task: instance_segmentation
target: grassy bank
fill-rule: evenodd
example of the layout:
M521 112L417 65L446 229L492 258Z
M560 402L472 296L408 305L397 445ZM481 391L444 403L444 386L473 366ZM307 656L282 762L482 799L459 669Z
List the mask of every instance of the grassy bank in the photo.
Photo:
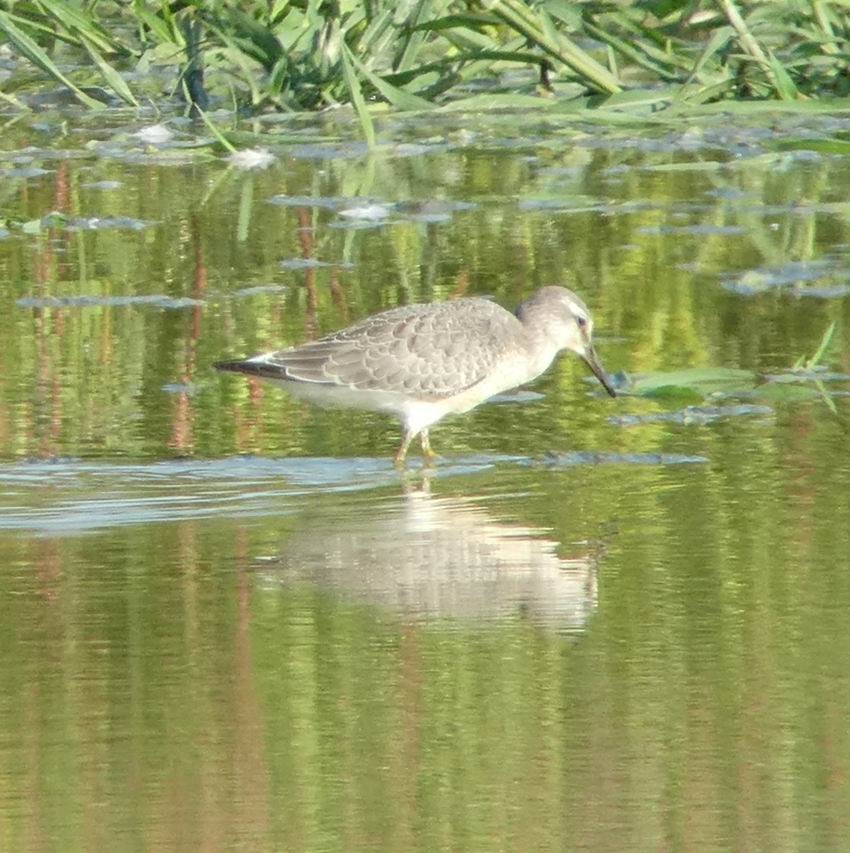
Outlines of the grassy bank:
M493 0L370 0L218 0L164 3L141 0L120 3L0 0L0 26L15 58L24 58L93 109L115 98L131 105L172 95L203 108L214 104L246 110L312 110L351 102L367 125L369 105L384 102L399 110L424 110L459 100L477 99L508 106L521 104L529 97L575 102L584 107L695 107L716 101L776 99L791 103L826 97L845 98L850 90L847 68L850 40L850 2L843 0L624 0L613 2ZM2 85L2 99L24 109L33 74L13 73Z

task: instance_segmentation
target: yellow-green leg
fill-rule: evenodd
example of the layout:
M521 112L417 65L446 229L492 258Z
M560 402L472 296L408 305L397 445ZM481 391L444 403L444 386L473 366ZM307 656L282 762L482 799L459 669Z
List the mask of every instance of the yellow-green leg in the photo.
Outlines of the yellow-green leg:
M415 437L417 433L412 431L407 431L404 436L403 440L395 457L395 464L398 468L404 466L408 449L412 441Z
M438 455L432 448L431 449L428 428L421 430L421 444L423 457L428 461L432 461L438 457Z
M409 431L405 433L402 443L395 457L395 464L398 468L404 466L409 447L416 435L420 435L421 444L423 457L429 462L437 458L438 454L431 448L428 429L424 429L419 432Z

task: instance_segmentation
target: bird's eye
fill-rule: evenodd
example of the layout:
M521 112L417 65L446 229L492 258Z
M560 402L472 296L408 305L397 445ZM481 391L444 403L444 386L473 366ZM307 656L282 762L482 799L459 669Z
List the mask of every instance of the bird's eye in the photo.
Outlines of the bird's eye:
M576 318L577 323L580 328L583 329L587 327L588 322L587 318L579 314Z

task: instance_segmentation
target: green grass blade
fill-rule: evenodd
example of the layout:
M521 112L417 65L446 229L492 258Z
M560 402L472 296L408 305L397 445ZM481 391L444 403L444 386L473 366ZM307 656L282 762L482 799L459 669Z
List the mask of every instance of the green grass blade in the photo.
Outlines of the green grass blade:
M160 43L169 44L182 44L183 40L177 27L171 26L164 18L148 9L143 0L134 0L133 9L133 15L138 21L149 29L151 33ZM169 19L173 24L173 18Z
M772 74L772 80L777 92L782 99L788 101L793 101L799 98L799 93L793 81L782 64L781 64L772 53L769 56L769 64Z
M731 27L725 26L716 29L706 43L705 47L694 66L688 79L689 82L700 77L706 65L717 53L725 48L734 35L734 31Z
M394 66L395 70L403 70L412 68L426 43L427 33L416 30L416 26L428 15L432 17L439 16L444 10L447 4L446 0L440 2L424 3L415 4L413 10L404 24L405 35L402 41L402 47Z
M126 82L118 71L110 65L89 41L87 37L81 35L81 42L87 52L98 68L107 85L125 102L135 107L140 106Z
M101 109L105 106L100 102L90 97L61 72L42 48L22 30L17 27L5 11L0 11L0 31L5 32L11 43L22 55L54 79L73 91L77 98L84 104L93 109Z
M195 110L200 116L207 127L222 147L231 153L235 153L237 150L227 139L224 135L200 107L195 104Z
M460 28L466 28L481 31L486 27L491 27L499 23L498 19L486 15L467 13L469 14L452 14L422 22L411 27L411 31L418 31L437 32L445 30L454 30Z
M263 99L263 93L258 82L257 65L257 60L249 54L243 51L240 46L241 42L232 38L227 31L221 29L213 23L207 22L207 29L217 35L223 45L229 49L229 58L233 64L230 72L237 77L237 69L242 71L242 78L247 85L251 94L251 103L255 106L261 103Z
M796 87L784 68L771 53L769 57L752 34L733 0L718 0L720 6L726 16L729 23L737 32L739 41L745 52L763 68L773 89L778 96L784 100L794 100L799 96Z
M644 53L640 49L639 42L630 43L615 36L606 30L587 21L584 26L588 34L607 44L617 53L658 76L661 79L668 82L677 79L678 75L677 70L665 66Z
M230 10L226 16L216 22L220 30L228 32L244 53L260 63L268 73L284 55L283 47L273 32L236 7Z
M54 22L53 28L57 22L69 32L81 39L85 37L98 51L107 52L116 52L127 53L126 48L118 42L107 35L98 23L91 15L87 15L75 8L70 2L51 2L51 0L40 0L35 4L44 14L45 18Z
M365 67L353 54L349 52L348 58L359 73L368 80L381 95L391 104L399 110L410 111L430 110L435 106L429 101L414 94L410 93L387 82L379 76Z
M592 90L606 94L613 94L622 91L619 81L603 66L564 35L558 34L551 17L542 10L537 15L519 0L497 0L491 6L489 10L527 39L561 63L572 69Z
M26 112L29 108L12 95L5 93L0 89L0 99L15 108Z
M363 96L361 87L353 66L354 58L345 42L340 37L341 52L340 56L346 85L353 106L358 117L365 140L370 148L376 147L376 136L374 126Z
M399 34L395 28L391 9L384 9L371 20L356 45L359 54L375 61L383 61L385 56L391 53L393 43L398 40ZM348 29L358 26L353 18L349 18L346 22Z

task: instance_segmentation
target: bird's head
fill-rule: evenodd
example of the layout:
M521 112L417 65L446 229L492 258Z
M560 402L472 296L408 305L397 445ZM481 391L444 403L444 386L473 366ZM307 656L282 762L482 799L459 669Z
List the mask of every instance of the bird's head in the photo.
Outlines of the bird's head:
M593 345L593 321L589 311L583 300L570 290L560 286L548 286L540 289L518 307L516 314L526 327L534 330L534 334L542 334L559 350L569 349L583 359L606 390L613 398L617 395Z

